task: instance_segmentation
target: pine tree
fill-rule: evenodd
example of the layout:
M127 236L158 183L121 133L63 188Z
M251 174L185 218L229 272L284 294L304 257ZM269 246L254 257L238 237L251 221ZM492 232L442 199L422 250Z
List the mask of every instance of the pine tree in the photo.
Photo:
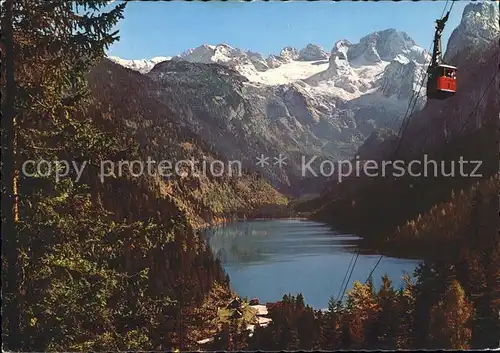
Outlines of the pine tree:
M2 146L4 155L2 169L4 180L2 194L2 231L7 259L5 270L5 292L6 318L4 325L5 344L8 349L44 350L52 338L41 326L54 324L43 319L32 304L39 298L41 288L35 284L34 279L48 274L39 261L48 255L49 247L62 239L62 232L71 231L71 220L56 216L59 211L63 215L67 206L76 201L75 186L67 179L58 183L47 177L27 178L19 173L24 161L45 159L53 161L59 158L77 157L82 150L90 152L106 146L107 141L94 131L90 122L77 118L83 116L83 100L86 96L85 75L88 69L104 56L105 50L118 38L112 28L122 16L124 2L108 12L101 12L108 1L75 1L59 2L7 0L1 20L5 34L2 38L2 49L3 73L2 90L6 93L2 111ZM85 197L80 194L79 204L85 207ZM62 226L58 231L50 223ZM18 278L21 272L24 279Z
M296 298L296 311L300 312L305 309L305 304L303 295L300 293L299 293Z
M362 284L358 281L355 281L352 290L348 292L347 309L352 312L358 313L361 317L366 318L372 313L377 310L378 305L375 300L373 287L373 283L374 282L370 281L366 284Z
M298 332L300 344L300 349L305 350L309 350L313 349L314 344L317 338L319 333L315 326L315 320L317 320L314 316L312 309L308 307L301 312L297 313L297 324L296 324Z
M410 276L406 275L403 278L405 285L398 291L397 321L399 324L399 328L396 337L396 345L397 349L408 349L410 348L413 335L412 329L413 325L415 305L415 296L413 283L411 281Z
M351 349L355 350L363 348L365 343L365 320L360 316L353 314L349 314L344 316L343 332L342 349Z
M397 332L399 327L397 307L397 298L391 282L387 275L382 276L382 284L377 296L378 302L380 309L375 315L374 321L370 324L371 332L369 338L371 343L369 343L367 347L383 349L396 349L396 344Z
M322 324L323 328L324 340L321 348L328 350L334 350L339 349L342 332L341 322L341 318L342 314L339 312L337 304L333 298L330 301L329 310L323 317Z
M447 289L442 300L432 308L431 312L430 335L432 344L435 348L442 349L468 349L472 333L469 324L474 314L472 305L468 300L459 282L454 279Z
M18 248L18 236L16 228L17 215L16 183L15 150L16 132L15 125L17 88L14 71L14 25L13 0L4 1L2 21L2 60L3 66L2 77L6 77L5 84L2 79L3 92L2 97L2 227L2 246L4 258L7 263L7 267L2 269L3 274L2 279L4 311L3 333L4 342L10 349L17 350L21 348L19 323L20 318L19 305L16 293L19 289Z
M287 320L284 325L282 329L281 341L281 345L285 348L283 350L296 351L299 349L300 342L299 341L299 335L297 329L292 323Z

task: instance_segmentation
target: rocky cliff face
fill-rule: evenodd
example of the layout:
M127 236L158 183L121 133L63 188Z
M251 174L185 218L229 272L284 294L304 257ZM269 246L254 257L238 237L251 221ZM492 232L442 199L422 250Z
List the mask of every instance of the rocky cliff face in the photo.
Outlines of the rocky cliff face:
M300 178L300 155L324 154L320 147L324 141L317 138L310 127L314 122L314 111L307 110L308 103L299 91L285 87L261 87L249 84L247 79L228 67L216 64L208 65L175 60L158 65L147 75L158 83L158 91L154 93L166 104L174 110L180 119L179 123L185 126L198 135L216 151L230 160L237 160L242 162L245 168L262 173L277 186L287 189ZM273 157L278 157L281 153L287 156L286 166L281 168L273 165ZM269 165L261 169L256 165L257 159L261 154L269 158Z
M425 84L425 76L426 75L425 66L407 58L405 56L397 55L385 69L383 74L378 83L381 92L384 97L395 97L400 100L409 100L413 94L420 91L419 100L417 106L417 110L422 108L425 102L423 92ZM420 90L421 84L422 86L422 90ZM424 84L422 85L423 80Z
M417 88L428 54L420 48L404 33L390 29L369 34L356 44L343 40L337 42L329 55L317 45L310 44L301 50L286 46L279 54L265 59L258 53L238 49L225 44L201 46L158 64L147 74L159 87L154 94L175 110L180 119L179 123L186 126L203 139L217 152L231 159L241 160L247 168L260 171L277 186L289 191L302 182L302 157L334 160L350 158L376 127L396 127L406 108L409 98ZM281 154L287 157L286 165L279 168L271 164L262 169L255 166L258 156L265 155L272 161Z
M492 40L498 37L498 9L491 3L467 5L460 24L451 36L445 56L459 67L459 91L456 96L443 102L425 102L425 68L431 57L405 33L390 29L375 32L364 37L357 43L341 40L335 43L330 53L325 53L320 47L310 44L301 50L286 46L278 55L264 58L261 54L234 48L226 44L201 46L190 50L168 61L158 63L147 75L158 84L154 94L175 110L181 124L200 136L217 152L230 158L242 160L247 168L260 171L277 186L291 188L302 180L300 159L318 155L324 159L350 159L372 132L382 128L397 129L407 109L409 99L420 90L409 131L415 136L408 150L427 143L417 137L421 129L433 130L428 135L429 141L438 141L449 138L459 131L462 123L471 126L467 119L468 111L483 93L494 70ZM286 155L288 164L279 169L272 165L260 170L255 166L256 158L265 155L271 158ZM479 111L484 113L493 105L494 95L487 92L488 97L479 104ZM379 139L373 136L370 145L376 144ZM425 112L418 112L426 104ZM470 56L475 52L474 61ZM448 119L443 114L454 117Z
M466 5L461 22L451 35L445 57L446 62L452 63L458 67L457 86L457 91L456 95L443 101L423 101L425 107L410 116L410 120L400 147L399 154L409 156L420 153L425 150L435 150L461 135L469 133L480 128L487 120L498 119L500 100L497 90L500 85L499 68L498 64L500 56L499 45L500 36L498 24L498 6L492 3L482 2L482 3ZM378 139L376 131L359 150L365 152L372 150L371 154L384 158L390 158L394 150L387 149L383 139ZM383 83L384 92L390 93L394 84L398 80L389 79ZM402 70L395 64L391 63L387 68L385 74L389 75L393 71ZM421 79L416 77L413 81L417 83ZM400 87L397 92L405 92Z
M499 7L497 2L481 2L467 5L464 10L460 24L452 33L448 42L444 58L445 61L452 63L461 60L456 57L459 52L466 53L472 50L477 51L484 50L490 46L493 41L500 35L499 22Z

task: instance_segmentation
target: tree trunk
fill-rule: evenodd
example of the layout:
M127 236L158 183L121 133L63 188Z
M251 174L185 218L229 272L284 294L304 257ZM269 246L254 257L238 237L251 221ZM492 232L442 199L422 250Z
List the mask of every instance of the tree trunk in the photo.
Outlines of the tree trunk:
M19 218L19 209L17 201L17 181L18 177L15 166L15 98L17 89L14 72L13 10L13 0L6 0L4 4L4 17L3 30L4 46L2 54L6 80L5 93L5 99L2 111L2 182L3 186L2 191L2 242L3 254L6 258L7 266L5 277L4 296L5 304L4 311L7 321L7 333L5 337L6 349L13 350L19 350L21 341L20 332L20 315L18 301L19 292L18 277L18 238L15 224Z

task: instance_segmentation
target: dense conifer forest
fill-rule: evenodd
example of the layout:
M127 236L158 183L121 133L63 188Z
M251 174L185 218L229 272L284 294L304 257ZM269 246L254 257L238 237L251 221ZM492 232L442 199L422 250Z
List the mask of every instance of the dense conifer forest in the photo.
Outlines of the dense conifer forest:
M423 249L435 248L437 251L426 251L427 258L417 269L414 275L406 278L404 288L395 288L388 277L383 277L381 288L375 288L370 278L364 283L356 282L346 295L347 299L343 304L332 297L328 311L315 310L305 304L301 294L284 296L282 300L270 309L271 324L264 328L257 328L251 339L236 327L226 326L224 333L214 345L213 349L262 350L349 350L367 349L371 350L420 349L482 349L496 347L500 336L500 321L498 313L500 309L500 244L498 240L498 201L499 179L495 176L458 191L446 202L436 204L427 212L397 229L393 236L402 246L412 247L417 246Z
M350 188L323 197L334 199L314 215L363 234L371 231L366 241L384 251L408 255L427 254L414 275L406 278L404 288L396 288L386 276L380 288L375 288L371 278L348 289L344 303L332 298L328 311L317 311L308 306L301 294L287 295L269 309L270 325L256 328L252 336L235 320L219 323L216 310L232 297L229 278L198 231L201 227L244 215L257 214L262 207L284 206L288 200L259 175L245 170L243 177L188 177L169 180L147 176L134 177L130 172L101 181L99 162L125 159L206 157L224 159L191 132L176 123L176 117L167 103L145 92L154 91L154 83L105 59L107 48L119 38L114 26L123 18L126 1L110 7L107 0L75 1L3 0L1 13L2 41L2 349L16 351L198 350L198 339L217 334L217 338L207 349L215 350L252 350L426 349L477 349L497 347L500 339L500 244L498 234L498 116L492 114L482 128L432 153L450 161L459 157L484 160L481 179L428 179L420 181L380 179L352 193ZM39 171L28 177L23 172L23 162L30 160L89 162L78 181L74 170L57 180Z
M192 146L193 154L215 155L202 142L175 126L165 105L147 99L148 110L135 100L131 91L111 94L103 86L106 74L105 49L119 37L112 29L122 16L126 3L120 3L109 12L102 12L108 1L45 2L8 0L3 3L2 24L2 145L2 231L3 343L10 350L42 351L47 350L163 350L192 347L198 331L216 329L207 322L215 307L205 303L229 296L228 279L218 260L214 259L206 243L196 231L198 227L225 219L243 209L249 210L267 203L282 203L284 198L257 175L247 175L240 179L223 177L218 180L186 178L169 182L146 176L133 177L128 173L101 183L99 162L105 160L117 162L124 158L141 159L151 151L152 142L161 147L156 153L182 153L188 159L187 146ZM74 171L58 180L29 169L33 176L27 177L21 171L23 160L67 160L88 164L77 183ZM152 124L151 129L135 136L127 130L124 119L159 119L163 125ZM117 82L125 90L131 87L122 82ZM130 70L121 69L126 80Z

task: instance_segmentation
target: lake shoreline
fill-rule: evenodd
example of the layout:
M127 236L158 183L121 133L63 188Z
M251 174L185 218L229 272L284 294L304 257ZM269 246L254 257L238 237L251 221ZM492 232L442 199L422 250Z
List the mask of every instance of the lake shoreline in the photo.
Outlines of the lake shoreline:
M198 231L201 231L216 227L222 226L234 223L252 221L259 221L282 220L292 220L315 221L307 217L300 216L284 217L261 217L263 216L255 217L242 217L244 218L234 216L234 217L219 218L219 219L211 221L211 222L204 225L199 226L195 229Z
M426 254L417 253L410 250L401 250L389 243L383 243L375 242L366 237L361 234L359 235L354 232L359 238L357 249L361 254L368 255L382 255L387 257L414 260L424 260ZM233 217L219 218L211 223L197 228L196 230L200 232L204 232L210 229L224 227L231 224L249 222L254 222L277 221L281 220L286 221L306 221L320 223L330 227L337 232L342 232L342 230L337 228L330 222L303 216L279 217L242 217Z
M327 308L330 298L338 293L343 278L360 240L355 234L341 234L332 229L329 224L314 221L301 217L273 218L240 220L206 230L206 236L213 254L220 259L223 267L229 277L231 290L242 297L257 297L262 303L273 303L282 300L284 294L294 295L302 293L310 306L316 310ZM381 278L386 272L398 285L403 285L401 278L404 273L412 274L420 260L389 256L384 258L373 275L375 285L379 287ZM358 261L348 288L352 287L354 280L364 282L378 260L380 252L369 249L360 249Z

